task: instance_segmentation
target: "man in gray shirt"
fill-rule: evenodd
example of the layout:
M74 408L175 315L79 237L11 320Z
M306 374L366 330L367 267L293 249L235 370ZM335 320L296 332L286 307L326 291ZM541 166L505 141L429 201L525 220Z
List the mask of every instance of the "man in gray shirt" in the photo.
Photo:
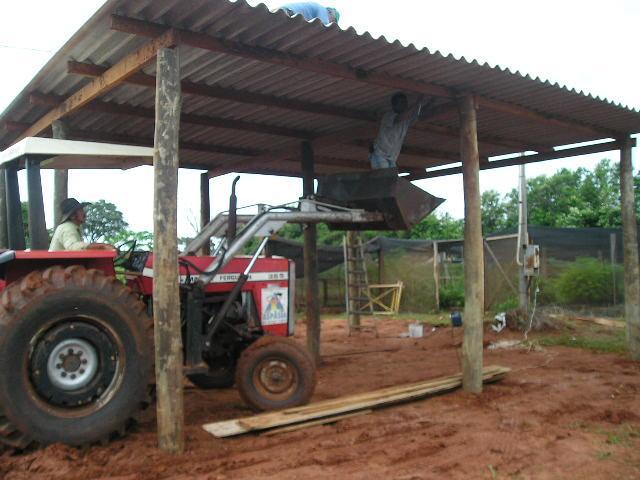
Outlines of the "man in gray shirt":
M409 107L407 96L403 93L395 93L391 99L392 111L386 113L382 118L380 128L369 157L373 169L396 168L396 163L409 128L418 119L422 107L424 103L424 96L420 96L414 105Z

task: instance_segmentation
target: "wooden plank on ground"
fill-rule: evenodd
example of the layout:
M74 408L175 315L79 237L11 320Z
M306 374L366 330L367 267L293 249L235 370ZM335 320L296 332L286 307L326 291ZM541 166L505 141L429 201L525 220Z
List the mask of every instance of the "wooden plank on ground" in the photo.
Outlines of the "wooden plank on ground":
M457 389L462 385L462 375L459 374L438 379L387 388L318 402L304 406L237 419L202 425L206 431L217 437L225 437L239 435L245 433L307 422L318 419L409 401ZM498 366L488 366L483 371L483 381L487 383L501 380L511 369Z
M299 423L269 430L261 435L270 436L278 434L291 432L315 426L331 424L341 420L347 419L372 413L373 410L369 409L346 414L327 417L307 422Z

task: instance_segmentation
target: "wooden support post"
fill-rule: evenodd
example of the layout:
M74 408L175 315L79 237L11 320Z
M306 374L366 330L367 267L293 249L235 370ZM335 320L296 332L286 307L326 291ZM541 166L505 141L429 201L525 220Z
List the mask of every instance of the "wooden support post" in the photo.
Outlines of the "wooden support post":
M153 305L154 310L158 438L160 448L173 453L181 453L184 449L183 381L182 365L183 361L178 277L177 210L178 158L179 127L181 106L180 73L178 50L164 48L157 51L157 63L156 116L154 154L154 262Z
M434 240L433 245L433 264L434 286L434 292L436 312L440 310L440 296L439 261L439 253L438 242Z
M0 248L8 248L8 226L7 207L6 184L5 173L3 169L0 169Z
M208 173L206 172L201 174L200 181L201 206L200 213L200 227L202 229L210 222L210 189ZM210 239L202 249L202 256L209 256L211 251Z
M632 160L632 143L630 139L627 144L621 149L620 169L623 229L624 272L625 286L625 312L628 349L633 360L640 361L640 275L637 230L637 221L635 207L634 182Z
M54 169L54 176L53 209L54 214L53 217L54 228L58 226L62 215L61 208L62 201L68 198L68 170L64 169ZM68 129L65 122L59 120L52 123L53 139L68 139Z
M315 224L305 224L304 229L304 269L305 301L305 314L307 325L307 348L317 364L320 362L320 347L321 325L319 302L317 250L317 230ZM303 197L313 196L315 192L314 182L315 178L314 157L313 148L309 142L302 142Z
M463 387L466 392L478 393L482 392L483 344L484 280L483 244L480 199L479 176L479 157L477 135L476 100L472 95L460 98L461 154L463 165L463 178L465 209L464 242L464 270L465 292L463 355Z

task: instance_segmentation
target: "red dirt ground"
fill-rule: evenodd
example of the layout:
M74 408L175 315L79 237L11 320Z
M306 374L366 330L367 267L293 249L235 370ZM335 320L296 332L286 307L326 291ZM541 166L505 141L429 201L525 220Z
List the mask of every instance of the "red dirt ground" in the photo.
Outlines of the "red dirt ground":
M640 365L615 354L597 354L566 347L551 347L540 351L506 350L485 352L485 363L512 367L512 373L500 383L489 385L480 397L458 392L383 409L334 424L270 436L252 434L229 439L215 439L200 428L202 423L249 415L234 389L207 392L189 388L186 393L187 452L180 456L165 455L155 448L155 420L151 408L142 424L125 439L81 450L55 445L28 454L0 456L0 477L8 480L29 479L68 480L96 478L116 480L151 479L234 479L277 478L281 480L310 478L355 479L491 478L538 479L640 479ZM343 320L324 321L323 357L315 400L327 398L452 374L460 370L458 352L462 331L442 328L422 339L399 338L408 327L405 321L387 320L380 323L380 339L366 332L349 338ZM495 335L487 332L487 340L495 340ZM504 333L499 338L516 337Z

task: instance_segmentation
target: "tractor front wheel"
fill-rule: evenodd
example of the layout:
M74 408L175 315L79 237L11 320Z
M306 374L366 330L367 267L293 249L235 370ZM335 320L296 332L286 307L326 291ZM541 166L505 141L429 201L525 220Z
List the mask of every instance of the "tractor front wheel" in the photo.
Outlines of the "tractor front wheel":
M150 401L152 365L152 322L138 298L121 283L97 270L87 270L79 266L66 268L54 267L42 272L34 271L2 292L0 310L0 443L22 449L33 443L46 444L58 442L76 446L107 440L114 434L124 432L134 414Z
M282 409L307 404L312 396L316 385L316 372L313 360L307 351L289 338L265 336L259 339L246 349L241 355L238 362L236 372L236 383L242 399L253 409L259 411Z

